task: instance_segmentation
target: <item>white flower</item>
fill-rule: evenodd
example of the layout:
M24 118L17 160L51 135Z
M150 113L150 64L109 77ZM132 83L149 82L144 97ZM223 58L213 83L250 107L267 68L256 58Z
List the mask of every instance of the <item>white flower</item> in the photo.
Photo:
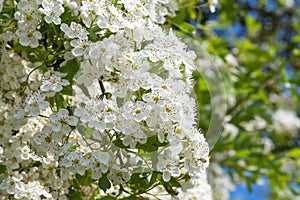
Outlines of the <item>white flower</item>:
M19 10L26 11L35 11L37 10L39 5L41 4L41 0L20 0L22 1L18 2L17 7Z
M31 116L35 117L39 115L40 114L40 110L47 110L45 109L49 106L49 102L47 101L45 101L45 96L39 93L40 92L35 92L26 98L26 105L24 109L25 112L29 112Z
M181 107L179 103L173 102L169 100L168 100L164 106L162 111L161 114L161 119L165 121L171 120L175 122L179 122L181 119L180 113Z
M261 138L261 142L264 146L263 152L267 154L268 154L273 150L275 146L273 142L270 138L266 137L262 137L264 138Z
M0 183L0 187L4 190L9 194L13 194L18 191L17 190L18 186L20 186L22 178L21 177L19 174L16 174L16 176L10 176L3 180L1 184Z
M130 180L133 170L146 169L162 172L164 181L170 181L172 177L177 178L181 175L190 174L193 181L199 171L201 177L208 164L208 146L203 137L195 127L195 101L190 97L191 89L190 81L194 55L176 36L173 31L166 32L157 24L165 21L166 15L175 13L177 2L173 0L120 0L112 2L105 0L17 0L15 6L17 10L3 16L14 16L17 27L6 25L0 37L4 40L2 51L3 71L1 86L5 95L0 95L0 117L2 147L4 152L0 156L7 168L7 178L3 177L0 191L16 199L67 199L76 172L81 175L88 171L94 182L81 188L82 198L86 199L88 195L93 193L98 180L105 174L112 184L111 190L120 189L128 190L126 183ZM153 137L169 147L160 146L156 158L148 156L140 147L146 147ZM39 49L27 52L12 53L10 47L18 47L6 41L18 41L22 45ZM80 63L79 71L71 69L65 74L57 71L73 58ZM66 109L61 107L56 97L60 92L63 96L63 104L74 108L74 116ZM45 29L61 28L56 34L63 34L64 38L58 36L41 39L49 35ZM62 94L65 89L74 89L72 96ZM36 50L41 53L46 51L50 54L35 58ZM74 77L77 85L70 87L70 77ZM121 150L118 146L120 141L127 148ZM26 99L19 97L17 91L22 91ZM31 86L21 90L27 80ZM16 111L18 120L12 117ZM21 175L17 173L26 166ZM99 196L104 196L104 192L100 191ZM105 90L106 97L101 99ZM12 185L6 182L8 178Z
M149 104L153 106L157 106L160 107L164 106L165 102L166 94L162 89L158 88L154 88L150 90L152 91L143 95L142 99L148 103Z
M70 168L72 171L81 175L84 175L85 171L85 166L86 168L89 164L89 159L85 158L83 154L84 153L78 152L67 152L63 157L62 162L61 160L61 165L65 167Z
M3 8L3 4L4 0L0 0L0 12L1 12Z
M100 76L104 74L104 69L97 65L99 64L97 63L94 64L93 60L91 63L88 61L83 61L82 63L81 61L81 66L82 70L79 76L76 81L77 84L82 84L86 86L87 87L91 85L94 81L99 79Z
M31 158L30 148L27 146L23 146L25 147L20 148L21 154L20 153L20 158L24 160L29 160L27 159Z
M279 109L273 113L272 116L274 127L275 132L280 133L285 133L293 135L296 135L297 131L300 127L300 120L294 111L290 110L283 109Z
M108 100L86 100L88 101L84 101L85 105L83 108L79 107L75 109L74 114L76 116L78 116L83 123L88 123L88 127L94 128L97 130L102 131L106 128L107 124L113 123L115 119L115 116L114 111L116 107L115 102Z
M34 134L32 138L32 144L36 150L36 152L37 154L46 155L47 152L56 153L59 151L59 145L58 143L62 141L64 136L63 132L53 132L52 128L48 126L46 126L41 130L43 131Z
M179 163L180 158L179 158L178 154L182 151L182 147L179 143L178 146L171 146L165 149L162 154L158 156L157 170L163 172L163 177L164 181L168 181L171 179L171 175L172 177L176 177L180 176Z
M102 175L102 173L106 173L108 171L109 163L110 165L111 155L107 152L97 151L93 151L92 154L92 159L89 166L92 172L92 178L96 180L100 178Z
M60 15L64 13L64 9L62 5L62 2L58 0L51 1L45 0L43 0L42 5L44 7L39 10L44 13L46 15L45 17L45 21L48 23L52 23L52 22L56 25L57 25L61 24L61 20Z
M209 7L211 12L214 13L215 11L215 9L218 4L218 0L209 0Z
M116 166L112 168L111 169L108 175L107 174L108 179L112 181L114 185L118 185L123 184L129 181L130 180L130 176L129 171L125 168L121 168L120 170L120 168Z
M71 25L69 26L66 24L65 23L61 24L61 29L67 36L68 37L72 39L74 38L85 39L87 38L88 33L85 29L85 28L81 27L83 26L74 22L71 22Z
M47 91L60 92L63 88L63 86L66 86L70 84L68 80L61 78L66 76L67 75L56 71L47 71L44 75L43 79L42 84L40 87L41 91L49 92Z
M131 70L126 73L124 73L124 78L126 78L125 82L128 88L129 89L133 91L138 91L140 88L149 89L151 88L150 79L151 81L153 77L154 81L155 79L150 73L137 70L138 71L133 71ZM142 67L144 65L139 64L135 66L140 66Z
M147 118L148 114L149 114L151 109L150 105L146 103L141 101L132 102L128 101L124 106L125 113L124 114L125 117L129 117L139 122Z
M23 11L19 11L15 12L14 16L18 21L18 26L20 30L35 30L39 23L40 23L41 19L42 18L38 12L39 11L34 10L30 11L31 10L25 10Z
M107 28L112 32L118 32L120 29L125 27L125 21L122 15L122 14L121 10L112 5L109 5L108 8L109 12L107 15L99 16L97 22L96 22L100 29L101 28Z
M196 136L195 139L191 141L189 146L184 150L185 158L185 167L188 171L190 175L197 176L198 174L198 176L204 173L209 164L209 159L208 155L209 151L208 143L204 141L204 140L203 136L199 134L198 139Z
M91 44L87 38L83 38L85 39L76 39L71 41L70 44L70 45L75 48L72 51L73 55L77 57L82 56L86 57L84 58L89 58L90 44L91 46Z
M211 186L209 185L207 181L206 174L199 178L190 180L193 181L192 186L192 187L184 191L180 191L177 197L178 199L183 200L193 200L191 199L198 200L202 200L200 199L207 200L212 200L212 191L213 193ZM225 185L221 184L218 188L215 189L218 190L218 191L223 189ZM222 199L229 199L220 197L218 198L214 198L219 200Z
M147 141L147 136L144 132L144 131L139 129L135 131L134 131L129 135L125 135L124 140L123 138L123 143L125 146L129 145L131 149L132 148L136 148L135 147L137 143L137 142L141 144L145 144Z
M57 132L61 131L66 134L70 132L71 131L71 127L69 126L74 126L77 124L78 120L77 118L73 116L69 116L69 111L65 109L60 109L59 112L55 113L52 113L49 118L52 123L51 126L53 131Z
M158 139L160 143L164 142L166 136L167 136L174 131L174 128L172 122L168 120L169 121L163 121L159 120L159 117L156 122L156 123L151 125L150 130L152 130L158 134ZM148 125L148 122L147 123Z
M39 31L35 30L25 29L19 29L16 31L16 35L18 36L20 44L24 46L29 46L33 48L34 48L38 47L39 43L39 41L42 37L42 35Z
M230 192L235 190L236 189L235 185L232 180L228 173L223 169L222 168L222 167L215 163L212 163L208 169L208 175L209 173L208 180L212 188L213 194L214 199L226 200L230 199Z

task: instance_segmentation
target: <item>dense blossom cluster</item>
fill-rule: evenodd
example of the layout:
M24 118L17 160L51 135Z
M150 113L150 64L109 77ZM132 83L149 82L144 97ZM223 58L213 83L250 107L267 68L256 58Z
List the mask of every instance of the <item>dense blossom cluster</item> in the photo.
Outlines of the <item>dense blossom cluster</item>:
M284 133L293 136L297 136L297 132L300 127L300 119L299 119L294 111L285 109L277 109L272 115L272 119L274 120L273 125L277 133ZM285 116L284 118L281 116Z
M164 200L177 193L179 199L211 199L211 190L206 180L206 169L209 163L208 153L209 149L204 137L195 126L195 102L191 95L191 76L194 66L195 54L191 51L177 38L172 30L165 31L158 25L165 22L166 15L174 15L177 8L177 2L173 0L96 0L88 1L52 0L23 0L19 1L0 1L3 19L1 23L0 103L0 166L2 171L0 189L3 198L26 199L72 199L74 194L79 194L84 199L104 195L117 195L121 197L135 194L132 180L137 173L140 177L144 174L158 178L151 180L148 176L149 189L144 191L146 197L160 196L165 193ZM80 182L80 177L86 177L90 182ZM143 196L143 192L139 191L138 195ZM118 193L123 190L127 192Z

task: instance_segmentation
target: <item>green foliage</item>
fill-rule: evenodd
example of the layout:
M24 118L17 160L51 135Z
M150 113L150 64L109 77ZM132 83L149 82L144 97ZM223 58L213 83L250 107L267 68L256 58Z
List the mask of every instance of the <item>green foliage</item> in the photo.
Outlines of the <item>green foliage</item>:
M60 92L63 94L71 96L73 95L72 93L73 91L72 86L74 82L73 79L76 73L78 72L79 68L79 64L77 60L76 59L72 59L72 60L67 61L67 63L63 66L59 68L59 71L66 74L67 76L64 78L67 79L70 83L71 84L67 86Z
M146 191L148 186L149 186L149 182L147 178L148 177L148 173L140 174L137 173L132 175L130 180L129 183L130 188L134 191L136 192L134 193L144 192Z
M168 144L167 142L161 143L159 141L157 136L155 135L147 138L147 142L144 144L139 144L139 142L136 146L136 148L143 151L144 152L152 152L157 151L159 147L162 147L167 145Z
M286 171L284 165L293 166L294 171L299 171L300 167L299 140L299 129L293 134L287 132L281 132L273 128L274 120L271 115L278 109L285 109L295 111L298 117L300 116L299 85L300 87L299 62L300 23L298 19L300 9L284 7L285 1L274 1L277 5L276 11L269 10L266 5L266 1L259 1L256 7L250 7L248 1L241 1L242 3L220 0L220 6L215 14L208 14L208 10L199 8L196 2L190 6L191 1L185 0L181 5L189 5L180 9L177 16L168 20L170 26L174 26L179 34L189 35L207 46L207 50L212 57L212 66L215 59L222 63L218 67L222 77L228 99L234 99L232 103L227 103L227 119L226 124L234 125L237 129L236 136L224 132L211 152L211 162L229 170L232 180L237 178L245 183L249 191L252 192L252 186L262 177L267 177L270 184L270 199L294 199L290 194L300 193L296 189L290 186L291 182L299 184L299 173ZM194 89L197 96L198 110L201 114L198 125L205 132L209 129L211 113L211 98L209 88L201 74L195 73L194 78L196 82ZM245 32L238 36L232 27L235 23L245 27ZM270 139L274 145L269 152L262 141L265 137ZM259 123L263 121L267 124L261 127L255 126L251 127L247 126L258 119ZM236 59L236 65L227 61L229 53ZM184 28L188 20L196 29ZM215 15L214 20L210 21L208 15ZM197 38L192 31L200 32ZM250 15L252 11L258 15ZM284 24L280 21L285 18Z
M111 186L111 184L108 178L107 179L107 174L103 174L101 178L98 180L98 184L99 188L103 190L105 193Z
M6 166L2 165L0 165L0 177L6 170Z
M164 187L169 194L173 196L175 196L179 193L174 189L182 186L180 184L173 176L170 181L167 182L163 180L162 175L163 174L158 174L158 179L160 182Z

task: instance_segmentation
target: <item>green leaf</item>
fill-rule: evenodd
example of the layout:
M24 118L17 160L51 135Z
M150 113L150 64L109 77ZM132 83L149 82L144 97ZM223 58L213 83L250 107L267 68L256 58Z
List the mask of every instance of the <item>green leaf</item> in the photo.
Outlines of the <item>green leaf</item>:
M60 64L66 60L64 59L59 59L55 60L55 63L53 65L54 70L56 71L60 69Z
M136 96L138 101L142 101L142 99L143 95L150 92L152 90L148 90L141 88L136 92Z
M2 14L0 14L0 19L3 19L1 20L5 19L4 20L9 19L10 19L10 16L5 14L0 13Z
M119 199L122 200L137 200L138 199L136 195L133 195Z
M186 22L184 22L179 25L179 29L182 31L190 34L193 35L195 34L195 27L192 25Z
M71 83L69 84L73 84L73 78L80 68L78 61L76 59L72 59L72 60L67 61L67 63L59 69L60 72L65 73L68 75L65 77L64 78L68 80Z
M65 12L61 15L61 18L62 22L70 22L75 21L74 17L68 8L65 8Z
M261 24L257 22L257 20L248 15L247 17L246 15L246 21L247 27L249 31L250 36L255 36L260 29L261 31Z
M103 190L105 192L111 187L111 183L107 177L107 174L103 174L101 178L98 180L98 184L99 188Z
M106 197L101 197L100 200L116 200L116 198L111 196L104 196Z
M66 104L63 97L60 93L56 93L54 97L55 104L57 108L57 110L61 110L59 109L64 108L66 107Z
M72 189L70 189L68 194L67 195L68 199L77 200L83 200L81 196L81 193L76 191Z
M91 197L90 196L89 200L94 200L99 194L99 188L96 188L93 193Z
M119 138L115 140L114 139L113 144L116 145L118 147L123 149L127 148L123 143L121 139L122 138Z
M72 96L74 95L74 92L71 85L66 85L68 86L64 86L63 89L60 93L65 95Z
M75 176L75 178L80 187L83 185L89 186L93 181L91 177L91 173L90 171L86 171L84 175L81 175L77 173Z
M144 174L144 175L139 173L135 173L134 175L133 173L129 182L130 189L131 187L132 189L140 192L140 191L144 191L147 190L149 183L147 177L148 174Z
M88 32L89 32L88 37L90 41L95 42L98 40L99 40L99 36L95 33L98 32L101 30L98 26L94 26L94 27L89 29Z
M237 151L235 155L233 156L236 157L242 157L242 158L247 156L251 154L250 150L246 149L247 150L241 150Z
M168 182L174 187L181 187L181 185L176 178L172 177L170 181Z
M289 156L293 158L300 158L300 149L298 148L295 148L291 149L288 153Z
M252 183L251 179L246 179L246 183L247 189L249 193L252 193L253 189L252 188Z
M77 85L81 90L87 97L91 98L88 90L83 84L79 84L81 85Z
M180 10L176 15L174 18L168 20L175 23L176 24L180 24L185 21L186 17L187 17L187 13L185 9L180 9Z
M92 134L94 130L93 128L86 127L83 125L81 125L77 127L77 129L81 135L82 135L87 138L91 138L92 136Z
M146 143L144 144L140 144L139 142L136 146L136 148L144 151L145 152L150 152L157 151L158 149L158 147L166 146L168 143L166 142L160 143L158 139L157 135L154 135L148 138Z
M180 183L173 177L170 178L172 179L168 182L164 181L161 173L160 175L159 173L158 178L159 180L166 190L171 196L175 196L179 193L172 187L181 187Z
M6 170L6 166L5 165L1 165L0 163L0 175L2 175Z
M156 172L152 172L152 175L150 180L148 184L148 187L151 187L157 180L158 173Z

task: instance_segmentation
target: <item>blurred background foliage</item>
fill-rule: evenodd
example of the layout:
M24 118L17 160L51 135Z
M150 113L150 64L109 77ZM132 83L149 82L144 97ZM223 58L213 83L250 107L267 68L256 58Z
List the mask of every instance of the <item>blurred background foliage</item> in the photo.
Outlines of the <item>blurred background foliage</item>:
M266 191L261 195L261 199L282 199L291 200L300 199L300 133L300 103L299 99L300 89L300 0L242 0L232 1L220 0L213 13L209 6L210 1L183 0L180 4L180 9L175 17L169 18L166 26L171 27L180 35L187 35L198 41L208 52L210 56L207 60L211 60L221 73L226 91L227 101L227 111L223 131L221 136L211 152L209 179L214 191L215 200L235 199L232 194L238 184L246 184L249 193L245 193L243 199L248 199L253 189L258 185L263 185ZM198 97L199 112L200 112L199 126L205 134L209 127L211 112L211 104L210 94L206 83L201 74L195 74L196 83L195 90ZM204 63L202 67L208 67Z

